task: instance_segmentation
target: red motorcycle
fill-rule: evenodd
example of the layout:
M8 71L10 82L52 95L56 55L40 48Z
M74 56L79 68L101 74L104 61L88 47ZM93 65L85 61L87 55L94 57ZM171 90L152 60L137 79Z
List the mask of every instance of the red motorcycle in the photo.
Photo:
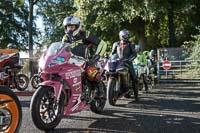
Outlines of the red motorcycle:
M29 82L29 78L24 74L19 74L20 71L23 67L19 65L19 51L16 49L0 49L0 85L5 85L12 89L16 88L17 89L21 91L24 91L28 86Z

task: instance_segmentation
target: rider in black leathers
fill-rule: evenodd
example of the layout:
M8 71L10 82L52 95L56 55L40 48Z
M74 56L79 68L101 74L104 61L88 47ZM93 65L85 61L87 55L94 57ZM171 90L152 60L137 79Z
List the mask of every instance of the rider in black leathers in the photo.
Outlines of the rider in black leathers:
M137 79L133 66L132 61L137 55L136 51L135 50L135 44L133 44L128 40L130 35L129 31L125 29L119 32L119 35L120 41L115 42L113 45L111 55L117 54L119 58L121 61L125 61L128 65L129 70L131 78L133 79L133 88L135 99L137 102L138 100L138 94Z

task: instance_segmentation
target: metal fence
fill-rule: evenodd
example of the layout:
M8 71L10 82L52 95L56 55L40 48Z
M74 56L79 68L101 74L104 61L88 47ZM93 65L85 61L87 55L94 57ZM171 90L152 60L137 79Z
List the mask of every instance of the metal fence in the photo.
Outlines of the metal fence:
M187 49L181 48L166 48L164 49L158 49L157 54L158 54L157 71L157 75L158 83L174 82L176 83L181 82L179 83L190 82L200 82L200 71L196 68L199 66L200 62L200 60L193 60L189 59L189 53ZM163 68L165 67L164 66L163 62L166 60L170 61L171 65L171 68L167 70Z

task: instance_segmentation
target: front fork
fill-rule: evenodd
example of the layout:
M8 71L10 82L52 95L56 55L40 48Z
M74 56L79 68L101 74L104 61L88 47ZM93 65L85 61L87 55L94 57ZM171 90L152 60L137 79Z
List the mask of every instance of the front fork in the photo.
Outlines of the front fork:
M116 92L120 92L121 81L121 77L118 73L116 83L116 89L115 90Z
M60 85L57 97L57 98L58 103L61 95L61 94L64 82L63 80L62 80Z
M57 102L58 101L60 100L61 93L63 89L64 84L64 80L62 80L58 82L57 81L53 82L50 80L46 80L48 81L45 81L41 83L39 83L39 86L45 86L53 88L54 92L54 96Z

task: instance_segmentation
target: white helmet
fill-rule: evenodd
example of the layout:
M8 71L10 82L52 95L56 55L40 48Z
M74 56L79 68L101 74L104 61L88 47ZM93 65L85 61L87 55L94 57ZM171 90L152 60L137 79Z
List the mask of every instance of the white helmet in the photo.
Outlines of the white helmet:
M65 18L63 22L63 25L65 29L65 33L73 36L77 35L79 32L81 27L80 24L80 19L77 17L73 16L69 16ZM69 25L75 25L75 29L74 30L70 30L66 27Z
M128 40L130 33L127 29L124 29L119 32L119 36L120 40Z

